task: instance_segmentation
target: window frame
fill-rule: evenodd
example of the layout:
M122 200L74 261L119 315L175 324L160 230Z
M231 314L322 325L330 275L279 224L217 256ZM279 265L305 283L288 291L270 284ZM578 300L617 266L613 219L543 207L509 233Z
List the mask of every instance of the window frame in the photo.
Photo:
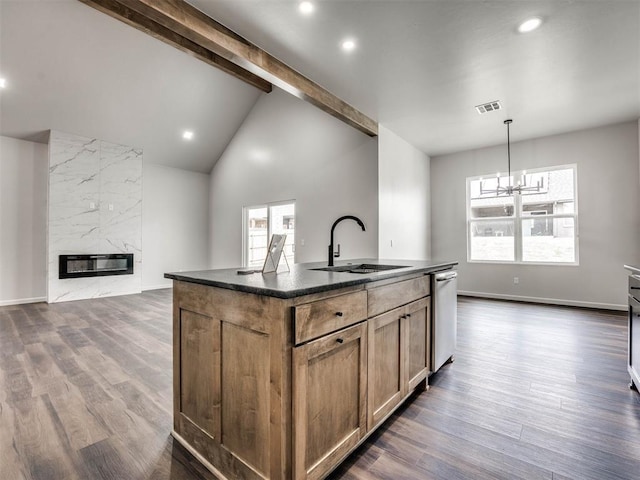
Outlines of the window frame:
M473 218L471 210L471 182L486 178L493 178L493 175L480 175L466 178L466 227L467 249L467 262L477 264L533 265L548 266L579 266L578 190L577 175L577 164L569 164L549 166L526 170L527 175L544 172L572 169L573 177L573 213L564 213L523 216L523 208L522 195L518 193L513 194L513 216ZM574 235L574 262L567 262L531 261L523 260L523 230L522 226L524 222L532 219L538 220L545 219L573 219ZM513 221L514 237L514 260L480 260L471 258L472 224L487 223L494 221ZM511 181L523 174L524 170L511 172ZM509 178L506 173L500 172L500 178Z
M271 207L276 207L282 205L294 204L294 212L296 201L294 200L283 200L281 201L271 202L260 204L244 206L242 209L242 262L243 268L249 268L248 262L249 260L248 223L249 215L249 211L253 209L266 208L267 212L267 245L272 234L272 228ZM292 244L293 258L293 263L295 263L297 255L295 244Z

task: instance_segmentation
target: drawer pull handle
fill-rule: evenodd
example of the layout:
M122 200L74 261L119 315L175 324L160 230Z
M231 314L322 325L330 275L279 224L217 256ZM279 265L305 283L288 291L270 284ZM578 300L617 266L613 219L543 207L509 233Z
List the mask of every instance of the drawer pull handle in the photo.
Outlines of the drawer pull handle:
M339 311L334 314L339 317L342 317L343 316L343 312Z
M411 317L411 314L407 314L406 316L407 318Z
M341 338L338 338L337 337L336 342L341 344L345 341Z

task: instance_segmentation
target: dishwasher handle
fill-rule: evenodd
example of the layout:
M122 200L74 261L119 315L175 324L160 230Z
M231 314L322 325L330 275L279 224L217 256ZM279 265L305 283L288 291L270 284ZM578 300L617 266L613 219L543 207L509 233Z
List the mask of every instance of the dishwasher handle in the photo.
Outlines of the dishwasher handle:
M452 271L450 272L445 272L436 274L435 277L436 282L442 282L451 280L455 278L457 278L457 273L456 271Z

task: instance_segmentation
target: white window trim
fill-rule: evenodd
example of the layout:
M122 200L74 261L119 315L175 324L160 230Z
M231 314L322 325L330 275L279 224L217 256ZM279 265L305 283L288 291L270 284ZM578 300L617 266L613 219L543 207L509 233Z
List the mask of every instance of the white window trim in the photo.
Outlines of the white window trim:
M244 268L248 267L249 254L248 252L249 246L247 241L248 237L247 227L248 229L248 213L250 209L267 208L267 239L271 238L272 232L271 209L270 207L289 204L295 204L296 200L284 200L282 201L272 202L261 204L246 206L242 208L242 264ZM296 260L297 254L294 244L293 248L294 258L294 264Z
M577 164L563 164L525 170L528 174L573 168L574 202L574 213L540 215L525 217L521 215L522 201L520 194L514 194L514 215L509 217L493 217L471 218L470 185L472 181L489 178L494 175L480 175L466 178L466 210L467 214L466 225L467 249L467 263L482 264L523 265L552 266L579 266L579 236ZM574 222L574 242L575 262L539 262L522 260L522 221L530 218L540 219L547 218L572 218ZM511 261L497 260L471 260L471 224L494 221L505 220L514 221L514 254L515 260ZM524 171L514 171L510 173L514 179L521 175ZM501 178L509 178L506 173L500 172Z

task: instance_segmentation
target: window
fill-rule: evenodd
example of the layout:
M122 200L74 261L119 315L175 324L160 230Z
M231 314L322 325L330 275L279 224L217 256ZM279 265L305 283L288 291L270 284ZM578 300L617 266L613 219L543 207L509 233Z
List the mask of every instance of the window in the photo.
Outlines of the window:
M294 201L289 201L243 208L243 263L246 268L262 268L266 257L268 244L272 234L287 234L284 251L287 261L290 265L294 263L295 227L295 205Z
M566 165L525 172L514 172L511 178L504 177L485 179L478 177L467 178L467 218L468 260L472 262L500 262L554 264L578 264L577 219L577 165ZM496 191L499 181L501 186L512 185L515 178L525 185L541 184L540 191L525 191L511 195L497 195Z

